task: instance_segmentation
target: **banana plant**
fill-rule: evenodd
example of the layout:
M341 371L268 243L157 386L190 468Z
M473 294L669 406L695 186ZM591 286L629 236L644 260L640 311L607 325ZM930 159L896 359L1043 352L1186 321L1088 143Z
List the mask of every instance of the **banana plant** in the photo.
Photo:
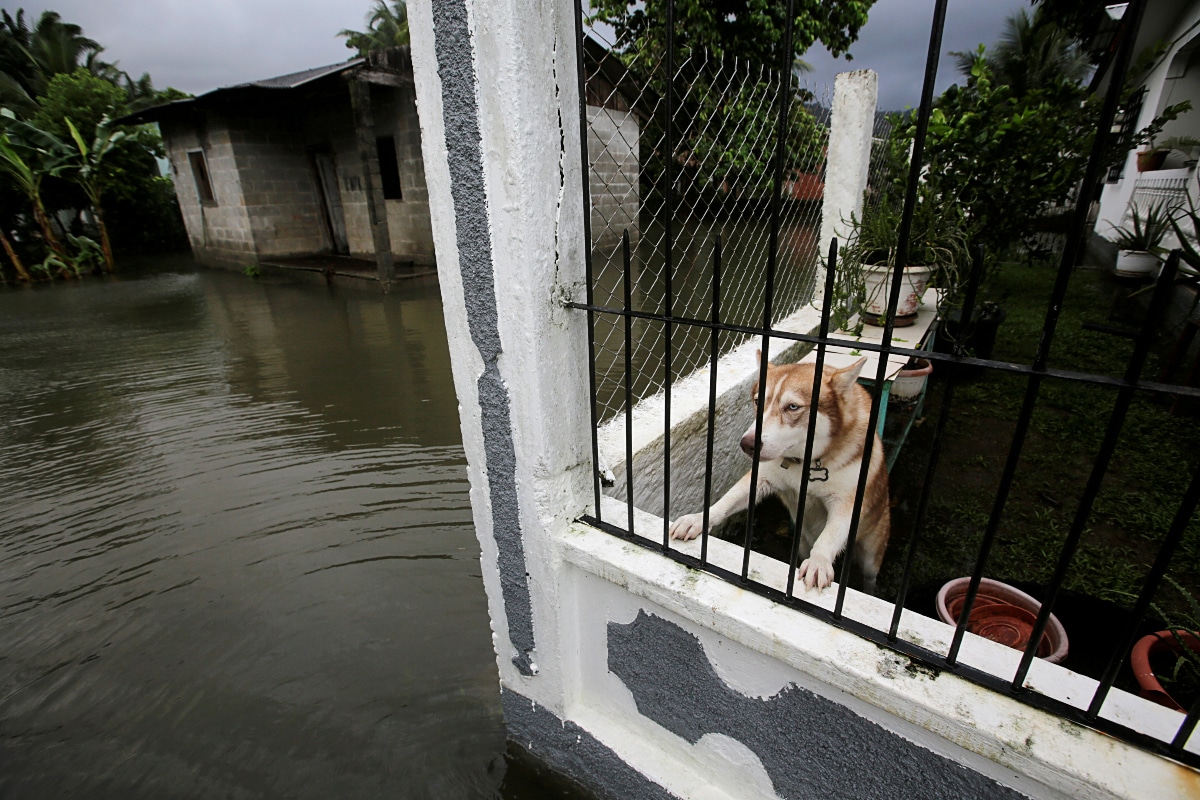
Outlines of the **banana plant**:
M45 177L57 177L70 168L70 152L62 141L53 135L18 120L10 109L0 109L0 172L10 177L28 199L33 208L35 219L49 248L61 262L70 262L70 256L53 229L41 196L41 184Z
M102 166L105 159L126 136L125 132L113 128L107 116L97 126L95 136L89 147L69 116L65 120L77 151L72 154L71 163L73 170L67 177L82 188L92 206L101 240L105 271L110 273L115 269L110 238L103 218L102 199L105 182Z

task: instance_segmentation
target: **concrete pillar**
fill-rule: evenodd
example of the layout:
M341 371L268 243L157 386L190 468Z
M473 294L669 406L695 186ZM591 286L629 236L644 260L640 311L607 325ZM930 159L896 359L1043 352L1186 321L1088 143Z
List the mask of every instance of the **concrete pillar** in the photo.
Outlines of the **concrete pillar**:
M379 280L386 291L394 277L394 263L384 195L381 180L369 83L359 80L352 80L349 85L355 124L356 141L361 161L362 177Z
M878 74L871 70L862 70L836 75L830 134L827 156L827 167L819 246L822 263L832 238L837 237L840 246L845 243L850 232L851 215L861 219L863 195L867 186L878 89ZM824 283L824 268L818 270L817 297L821 294Z
M410 4L413 61L432 224L464 444L468 460L472 502L505 702L565 713L557 613L560 603L556 555L549 538L563 531L590 505L592 484L586 314L563 307L566 301L585 298L582 185L572 4L523 0L443 0Z

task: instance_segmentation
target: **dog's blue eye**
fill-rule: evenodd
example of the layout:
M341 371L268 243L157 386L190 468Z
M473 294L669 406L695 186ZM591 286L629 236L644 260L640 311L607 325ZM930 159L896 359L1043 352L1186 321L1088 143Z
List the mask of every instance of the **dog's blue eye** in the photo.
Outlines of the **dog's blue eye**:
M792 403L787 406L787 410L792 412L800 410L800 405Z

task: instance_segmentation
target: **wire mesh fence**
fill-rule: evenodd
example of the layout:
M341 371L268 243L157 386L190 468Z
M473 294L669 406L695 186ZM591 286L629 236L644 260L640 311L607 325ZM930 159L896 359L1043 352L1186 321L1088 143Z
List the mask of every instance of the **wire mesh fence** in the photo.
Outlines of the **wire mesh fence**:
M722 241L723 262L721 320L736 325L761 324L770 235L770 203L774 190L772 162L776 147L779 72L737 58L722 61L692 52L679 60L670 77L673 99L671 147L667 147L665 64L599 30L591 30L584 45L595 303L617 308L623 303L623 233L629 236L634 309L651 313L664 313L669 266L671 313L684 318L707 318L711 310L711 260L717 237ZM819 239L832 92L826 87L809 87L793 74L786 140L773 322L780 322L812 299L822 246ZM597 397L601 421L623 409L625 330L616 318L601 318L596 325ZM639 400L661 391L664 385L664 327L639 320L633 325L634 399ZM671 331L672 376L683 376L705 365L709 338L696 328L677 326ZM721 351L727 352L741 343L738 336L726 336ZM885 138L889 124L880 116L874 135Z

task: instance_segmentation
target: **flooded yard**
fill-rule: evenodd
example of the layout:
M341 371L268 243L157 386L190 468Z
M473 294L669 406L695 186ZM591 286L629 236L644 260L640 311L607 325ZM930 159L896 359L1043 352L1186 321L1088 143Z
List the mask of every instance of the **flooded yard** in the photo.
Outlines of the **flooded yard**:
M299 797L512 798L550 796L524 766L509 764L440 302L433 284L388 295L258 281L236 274L197 270L186 259L127 271L120 279L0 291L0 620L0 795L7 797Z

